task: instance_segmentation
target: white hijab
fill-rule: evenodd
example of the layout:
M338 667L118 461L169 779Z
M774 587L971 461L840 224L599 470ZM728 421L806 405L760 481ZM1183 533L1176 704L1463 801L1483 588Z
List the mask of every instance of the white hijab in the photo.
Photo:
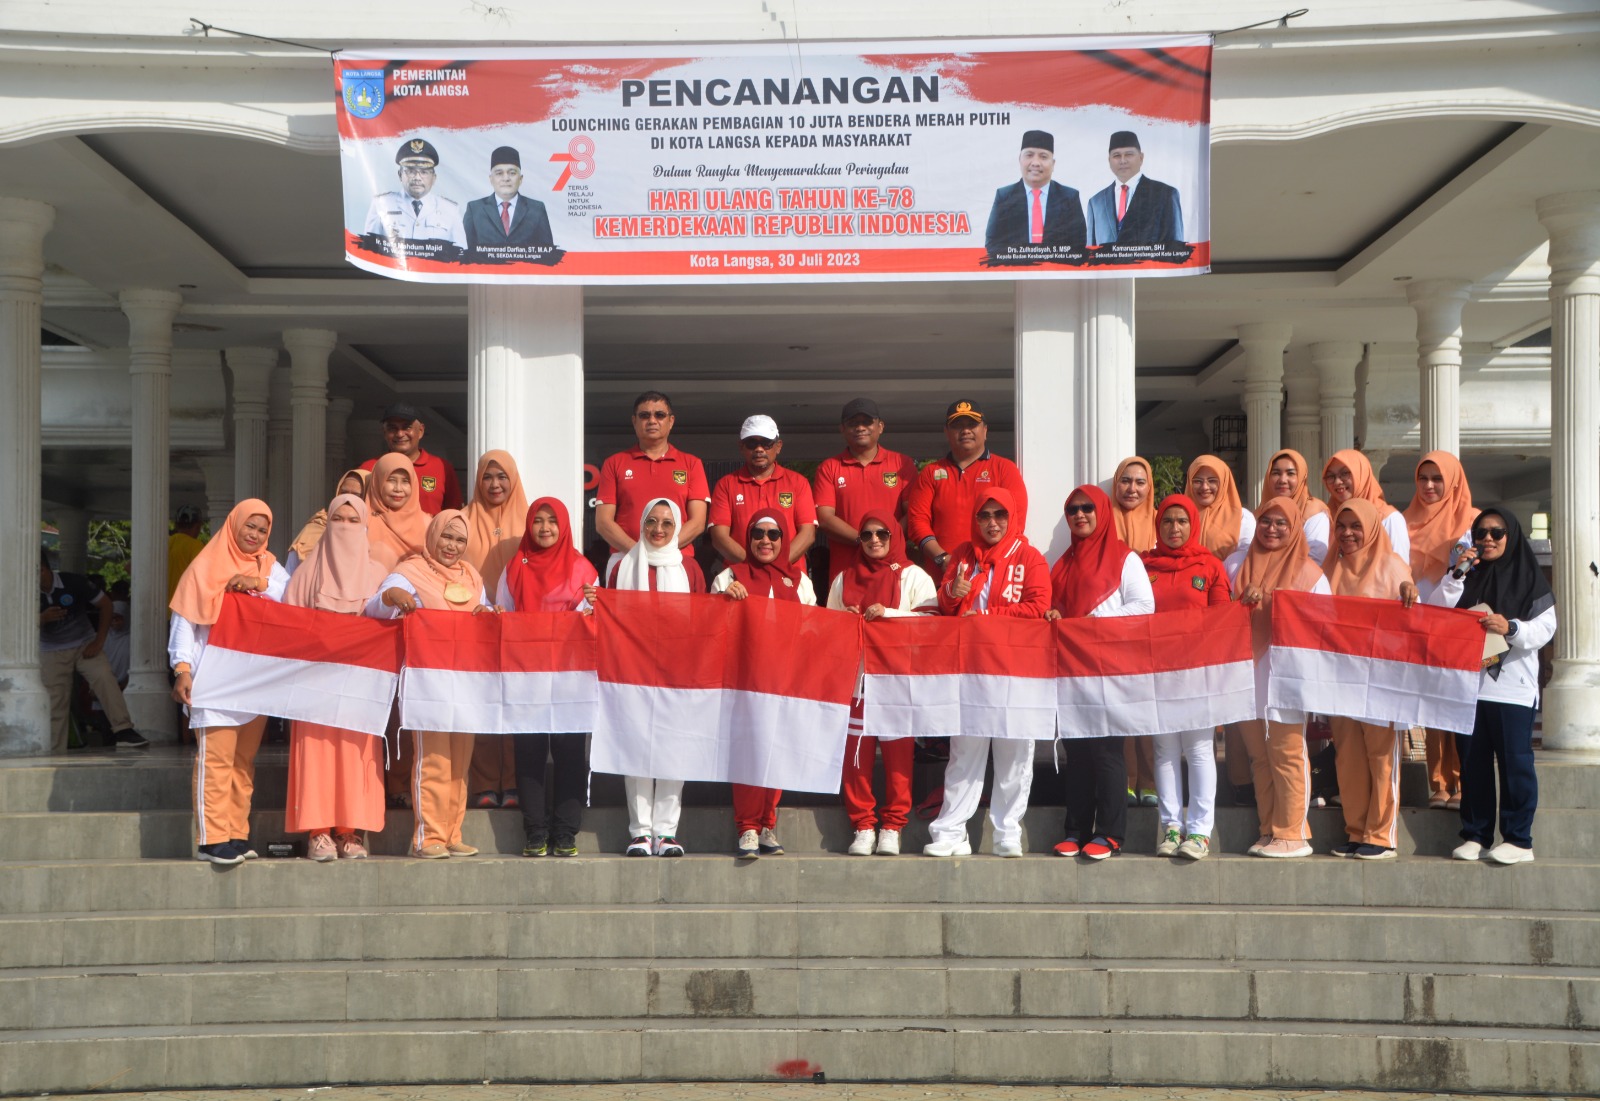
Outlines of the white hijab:
M690 584L683 563L683 554L676 541L683 525L679 507L669 499L658 498L650 501L645 505L639 519L638 542L622 557L617 570L616 588L620 590L650 591L649 569L656 569L656 592L690 593ZM644 520L655 506L666 504L671 511L675 526L672 539L667 546L658 549L650 546L644 536Z

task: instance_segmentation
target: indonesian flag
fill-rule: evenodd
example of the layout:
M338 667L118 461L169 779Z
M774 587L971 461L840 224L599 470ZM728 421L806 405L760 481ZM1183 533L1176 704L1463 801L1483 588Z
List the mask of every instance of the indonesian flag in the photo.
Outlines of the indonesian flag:
M1204 729L1257 717L1249 610L1232 603L1207 608L1124 617L1078 618L1056 622L1060 737L1064 738L1149 735Z
M404 618L405 666L400 685L401 725L404 729L482 734L585 732L593 730L597 697L595 629L589 617L568 612L511 612L498 615L420 610Z
M243 712L309 722L381 736L387 726L401 666L402 635L396 625L364 617L289 606L263 599L228 593L194 675L191 708Z
M597 607L599 700L590 760L594 771L668 779L732 782L781 789L834 793L839 790L850 702L855 687L860 653L860 619L854 615L771 599L605 590Z
M880 619L864 626L864 733L881 738L928 737L967 735L1036 740L1056 737L1057 665L1051 626L1041 619L979 616L955 617L919 616Z
M1408 609L1395 600L1320 595L1280 590L1273 596L1269 696L1270 708L1313 712L1405 727L1418 726L1465 733L1473 730L1485 634L1476 612L1416 605Z

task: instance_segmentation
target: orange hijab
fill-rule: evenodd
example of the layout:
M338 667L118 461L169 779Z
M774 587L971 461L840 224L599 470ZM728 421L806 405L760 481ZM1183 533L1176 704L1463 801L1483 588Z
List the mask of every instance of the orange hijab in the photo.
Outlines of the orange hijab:
M1404 512L1411 541L1410 564L1414 577L1438 583L1449 566L1451 551L1471 526L1479 511L1472 504L1470 488L1460 461L1450 452L1435 450L1424 455L1416 468L1418 477L1422 463L1433 462L1444 477L1445 492L1441 500L1434 504L1425 503L1418 492Z
M459 510L444 510L433 517L426 530L423 550L409 555L396 566L395 572L410 581L417 592L419 605L425 609L470 611L480 604L484 586L481 575L470 563L470 530L464 513ZM450 528L468 537L468 548L453 566L445 566L437 557L441 536Z
M1413 580L1409 567L1394 551L1376 506L1371 501L1355 496L1335 512L1335 529L1339 515L1349 512L1361 520L1365 540L1358 550L1348 555L1338 551L1337 530L1330 537L1330 556L1324 567L1333 595L1369 597L1379 599L1398 599L1401 584Z
M1198 457L1188 466L1184 494L1198 503L1194 490L1194 480L1199 470L1209 470L1217 475L1220 483L1217 496L1210 506L1200 508L1200 522L1199 541L1220 559L1224 559L1239 546L1243 506L1234 477L1228 465L1216 456L1207 454Z
M464 511L469 528L468 558L480 572L487 587L493 592L509 560L516 554L525 529L528 506L516 463L507 451L490 449L479 458L474 478L471 501ZM482 477L490 461L500 466L509 478L509 494L500 506L491 506L482 500Z
M290 545L289 550L294 551L302 562L306 560L310 552L319 542L325 533L328 515L327 509L319 509L300 531ZM335 494L339 496L344 481L352 477L356 477L362 487L360 493L364 497L371 473L356 467L342 473L335 483Z
M240 502L231 510L221 528L199 552L181 576L168 608L196 625L213 625L219 616L227 584L237 573L269 579L276 557L263 546L256 554L250 554L241 547L238 538L247 519L253 516L264 516L268 521L270 534L271 510L264 501L252 498Z
M1271 470L1280 458L1287 457L1295 464L1299 474L1298 483L1292 499L1297 509L1299 523L1303 524L1315 516L1329 514L1329 508L1324 502L1312 495L1309 483L1310 468L1306 457L1295 449L1284 448L1274 453L1267 465L1268 474L1264 477L1261 496L1264 505L1277 495L1271 485Z
M407 555L423 552L429 518L421 510L419 481L410 459L398 452L389 452L377 460L367 485L366 501L370 512L369 531L372 557L391 571ZM381 490L388 477L396 470L403 470L411 480L412 494L400 509L390 509L382 499Z
M1241 592L1248 586L1257 587L1270 598L1272 592L1279 589L1310 591L1323 575L1322 568L1311 556L1300 515L1300 508L1295 499L1280 496L1268 499L1254 512L1259 522L1271 513L1279 513L1291 522L1284 546L1269 551L1257 540L1252 542L1237 575L1234 586L1235 592Z
M1141 457L1133 456L1120 462L1111 482L1110 492L1118 535L1134 553L1144 554L1158 547L1157 513L1155 507L1153 471L1149 462ZM1125 470L1134 465L1142 467L1147 475L1147 490L1144 500L1133 510L1124 509L1118 496L1120 480Z
M1360 451L1349 449L1336 452L1324 464L1323 477L1326 481L1328 468L1336 461L1347 467L1352 475L1353 499L1363 499L1373 504L1377 510L1380 522L1396 510L1386 501L1382 489L1368 460ZM1330 512L1336 512L1337 506L1330 505Z

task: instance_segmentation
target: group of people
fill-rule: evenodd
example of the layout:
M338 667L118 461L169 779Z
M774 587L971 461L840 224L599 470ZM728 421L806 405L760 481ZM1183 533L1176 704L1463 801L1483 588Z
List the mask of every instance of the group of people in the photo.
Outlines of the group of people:
M420 474L420 426L395 424L415 411L386 410L392 452L340 478L333 501L295 539L286 570L266 549L273 516L261 500L242 501L182 575L171 603L174 697L184 704L226 591L340 613L393 619L421 608L476 614L523 611L590 614L607 588L819 603L805 563L817 527L827 538L826 607L871 620L921 614L1070 618L1142 615L1237 601L1252 608L1260 713L1230 732L1228 759L1248 764L1261 828L1250 854L1277 859L1309 856L1307 716L1266 707L1271 599L1281 589L1478 609L1485 632L1504 641L1482 672L1475 732L1436 737L1435 800L1460 799L1462 860L1531 861L1536 790L1530 738L1538 695L1537 652L1556 630L1552 593L1510 510L1474 507L1460 462L1445 452L1428 453L1416 467L1417 496L1403 514L1387 504L1367 459L1355 450L1338 451L1321 470L1329 504L1312 496L1308 460L1291 449L1273 455L1257 510L1246 510L1226 462L1206 454L1189 464L1184 491L1155 501L1153 467L1138 456L1119 464L1110 486L1080 485L1062 503L1071 545L1052 566L1024 535L1029 497L1019 468L987 447L988 422L978 402L952 401L944 417L948 453L923 467L880 444L886 424L872 399L851 400L840 414L844 450L820 463L812 482L778 463L783 441L772 417L753 415L739 428L744 467L709 487L701 461L670 444L674 415L667 395L648 390L632 406L636 445L605 460L596 491L596 531L611 553L600 570L581 554L572 519L558 497L528 499L514 457L500 450L479 457L465 509L427 499L446 485ZM460 830L469 803L521 807L528 856L575 856L589 772L584 731L538 731L488 739L451 731L412 731L389 776L409 777L413 857L471 856ZM1095 862L1118 854L1126 841L1127 742L1152 742L1162 855L1201 859L1210 853L1217 777L1211 728L1137 739L1064 737L1065 836L1054 852ZM386 801L379 738L300 721L292 729L287 830L309 834L307 855L318 861L366 856L362 832L382 828ZM1035 743L961 735L952 737L941 803L924 855L964 856L991 759L994 853L1021 857ZM189 716L198 742L194 790L199 858L228 865L247 858L252 765L264 718L196 709ZM860 688L852 707L840 792L854 831L848 853L897 855L911 808L912 743L867 730ZM1335 855L1381 860L1396 854L1399 735L1392 728L1331 716L1346 834ZM680 856L681 779L625 777L630 856ZM733 786L738 856L778 855L776 790ZM708 580L694 545L708 526L723 567ZM878 755L886 778L881 804L872 789Z

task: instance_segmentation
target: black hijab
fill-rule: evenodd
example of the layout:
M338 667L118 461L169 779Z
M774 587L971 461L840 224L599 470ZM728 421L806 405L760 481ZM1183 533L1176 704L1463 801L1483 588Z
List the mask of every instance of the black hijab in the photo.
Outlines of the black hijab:
M1501 518L1506 528L1505 551L1495 561L1480 561L1466 576L1462 595L1456 605L1460 608L1470 608L1483 604L1501 616L1525 622L1535 618L1554 605L1553 593L1522 530L1519 522L1510 511L1500 508L1488 508L1479 513L1472 526L1475 530L1490 515ZM1498 678L1499 664L1489 669L1490 676Z

